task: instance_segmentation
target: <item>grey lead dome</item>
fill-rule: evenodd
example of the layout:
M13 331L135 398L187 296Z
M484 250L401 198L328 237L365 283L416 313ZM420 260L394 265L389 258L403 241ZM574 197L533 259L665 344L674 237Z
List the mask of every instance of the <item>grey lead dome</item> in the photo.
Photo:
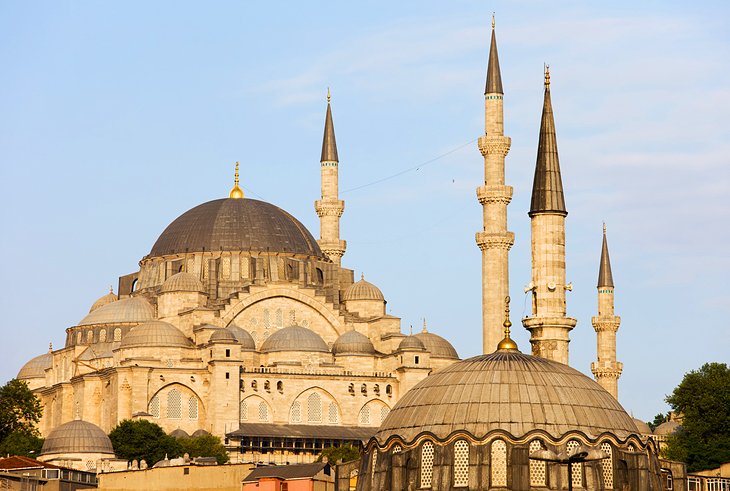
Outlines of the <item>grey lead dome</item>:
M318 334L311 330L300 326L289 326L271 334L263 343L260 350L262 353L282 351L299 351L322 352L329 352L329 348L325 342Z
M49 433L42 447L41 455L79 453L100 453L113 455L114 452L111 441L101 428L91 423L80 420L75 420L59 426Z

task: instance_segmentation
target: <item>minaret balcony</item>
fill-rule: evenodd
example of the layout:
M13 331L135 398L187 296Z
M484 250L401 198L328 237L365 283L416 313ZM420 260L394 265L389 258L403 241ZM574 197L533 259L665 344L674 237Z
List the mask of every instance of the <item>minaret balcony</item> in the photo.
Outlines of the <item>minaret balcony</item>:
M485 157L489 154L498 154L505 158L511 148L511 138L506 136L482 135L478 140L478 146L481 153Z
M510 203L513 193L513 187L504 185L485 185L477 188L476 192L479 203L483 205L490 203L502 203L506 205Z

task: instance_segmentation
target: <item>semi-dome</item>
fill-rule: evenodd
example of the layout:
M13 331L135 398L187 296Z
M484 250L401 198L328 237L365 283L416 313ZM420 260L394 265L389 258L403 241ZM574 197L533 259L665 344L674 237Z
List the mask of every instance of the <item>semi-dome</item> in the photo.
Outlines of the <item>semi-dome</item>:
M89 313L93 312L99 308L109 304L118 300L117 296L111 289L108 293L97 299L92 305L89 311Z
M482 438L493 430L507 431L515 438L520 438L533 430L542 430L557 440L570 431L579 431L593 438L607 431L621 438L638 432L632 419L615 399L596 382L567 365L546 359L523 354L516 350L498 350L491 354L479 356L458 362L435 372L408 391L387 416L375 437L382 445L389 437L397 435L406 442L411 442L422 432L431 432L437 439L444 440L454 431L470 432L475 438Z
M344 292L342 298L343 301L359 300L371 300L384 301L384 297L383 294L379 288L366 280L365 281L363 275L360 280L349 286Z
M192 343L181 331L171 324L163 321L154 320L143 323L131 329L123 339L120 346L121 348L142 347L191 347Z
M203 292L204 290L202 282L193 274L185 272L180 272L166 279L161 287L160 293L179 292Z
M79 453L97 453L114 455L114 452L111 441L101 428L91 423L80 420L76 420L61 425L50 432L46 438L41 451L41 455Z
M329 348L323 339L316 333L310 329L295 325L283 328L269 336L262 344L260 351L264 353L270 352L287 351L324 352L329 352Z
M202 204L184 213L174 220L162 233L153 246L150 253L151 257L182 253L216 251L249 251L293 254L325 258L312 234L295 218L285 211L271 204L253 199L235 199L227 198L210 201Z
M444 338L431 332L426 331L413 335L422 342L428 352L429 351L432 357L439 358L453 359L457 360L459 357L457 352L451 343Z
M225 328L232 332L237 340L241 345L243 349L254 350L256 349L255 341L249 332L242 328L236 325L231 324Z
M50 352L48 352L35 357L28 361L18 372L17 379L23 380L35 378L45 378L45 370L52 367L52 356Z
M123 299L110 303L92 311L81 320L77 325L82 326L100 324L137 323L149 320L154 319L155 315L155 311L153 306L148 301L141 297L132 297Z
M362 354L373 355L376 351L373 344L367 336L355 330L351 330L344 333L335 341L332 347L332 351L335 355L354 354Z
M424 343L420 339L413 335L411 335L406 337L399 343L398 350L426 350Z
M677 431L681 425L675 421L670 420L663 423L656 427L654 434L658 436L667 436L671 435Z
M220 328L213 333L209 339L209 342L214 343L223 343L238 344L238 341L233 333L229 330L224 328Z
M647 423L637 418L632 418L639 432L643 435L648 435L652 434L652 430L651 429Z

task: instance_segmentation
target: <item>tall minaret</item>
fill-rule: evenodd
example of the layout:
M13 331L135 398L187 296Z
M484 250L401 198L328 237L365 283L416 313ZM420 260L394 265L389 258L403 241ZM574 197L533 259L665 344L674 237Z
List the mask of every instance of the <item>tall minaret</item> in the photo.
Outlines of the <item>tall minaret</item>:
M495 33L494 17L492 23L491 41L485 89L485 134L479 137L478 143L479 149L484 158L484 185L477 188L477 197L483 208L483 230L476 233L476 242L482 252L482 307L483 329L483 353L490 353L496 350L498 344L503 337L503 307L505 297L509 296L509 278L508 257L509 251L514 242L514 233L507 231L507 205L511 202L513 187L505 185L505 158L510 149L511 138L504 136L503 93Z
M550 92L550 68L546 66L544 100L530 210L531 230L532 280L527 290L532 292L532 316L523 319L523 326L530 331L533 355L568 364L569 354L569 332L576 326L576 319L566 317L566 290L572 289L572 285L566 283L565 240L565 218L567 214L564 200Z
M614 315L614 288L606 235L606 228L604 223L602 249L597 287L598 293L598 316L592 317L592 324L597 334L597 361L591 364L591 370L597 382L618 400L618 380L622 372L623 364L616 361L616 333L620 325L620 317Z
M331 98L328 88L327 97L327 107L321 157L321 200L315 201L315 210L320 219L320 239L318 243L323 253L339 266L346 249L346 241L339 238L340 218L344 210L344 201L338 199L338 156L333 122L330 102Z

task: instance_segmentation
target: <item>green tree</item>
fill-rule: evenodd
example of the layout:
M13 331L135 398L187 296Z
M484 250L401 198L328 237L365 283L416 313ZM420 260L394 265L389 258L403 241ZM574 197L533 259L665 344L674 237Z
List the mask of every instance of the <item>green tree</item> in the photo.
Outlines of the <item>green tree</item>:
M166 434L160 426L146 420L123 420L109 434L116 456L128 460L145 460L150 467L167 456L172 459L183 455L182 447L176 439Z
M36 425L40 420L43 411L40 401L32 392L25 381L13 379L0 388L0 444L12 433L17 432L28 435L38 436Z
M652 422L647 422L648 425L652 431L653 432L658 426L667 421L668 421L668 415L660 413L656 415L655 416Z
M316 462L321 462L326 456L329 464L335 465L338 461L347 462L361 458L360 451L351 445L344 445L336 447L328 447L323 449Z
M8 435L0 444L0 456L9 455L16 455L37 458L42 448L45 439L43 439L34 434L30 434L21 430L16 430Z
M218 464L223 464L229 461L229 457L227 452L219 437L211 435L202 435L197 437L181 438L177 439L185 454L186 452L191 458L200 457L215 457Z
M707 363L698 370L689 372L666 400L678 414L682 415L681 428L668 439L667 457L685 462L689 472L718 468L722 463L730 461L730 370L726 364L718 363Z

